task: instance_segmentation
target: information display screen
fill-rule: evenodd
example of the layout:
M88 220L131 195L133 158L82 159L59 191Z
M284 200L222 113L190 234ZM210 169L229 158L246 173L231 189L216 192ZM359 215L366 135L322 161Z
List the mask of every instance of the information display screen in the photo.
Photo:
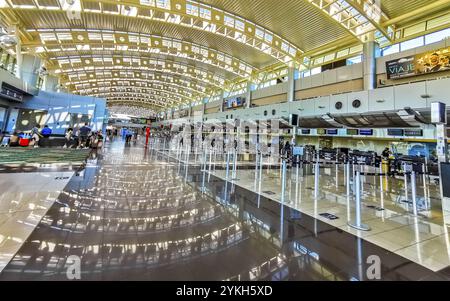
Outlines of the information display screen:
M351 136L355 135L359 135L359 130L357 129L347 129L347 135L353 135Z
M311 130L309 129L302 129L301 132L303 135L309 135L311 132Z
M337 135L338 134L338 130L336 129L328 129L327 132L328 135Z
M405 129L404 132L404 136L413 137L411 136L422 137L423 135L423 130L421 129Z
M324 129L317 129L317 134L320 135L325 135L326 134L326 130Z
M387 132L389 136L403 136L404 134L404 133L403 129L388 129Z
M373 134L373 129L360 129L359 132L360 135L372 136Z
M224 107L228 109L232 108L236 108L244 106L246 102L246 98L244 97L234 97L236 98L232 98L224 100Z

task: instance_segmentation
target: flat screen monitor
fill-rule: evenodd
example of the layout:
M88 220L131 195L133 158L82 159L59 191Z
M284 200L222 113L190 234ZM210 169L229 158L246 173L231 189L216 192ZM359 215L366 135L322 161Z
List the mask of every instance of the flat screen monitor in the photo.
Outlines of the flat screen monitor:
M317 129L317 134L320 135L325 135L326 134L326 130L324 129Z
M421 129L405 129L404 131L404 135L408 137L422 137L423 135L423 130Z
M360 129L359 131L359 135L372 136L373 134L373 129Z
M327 132L328 135L337 135L338 134L338 130L336 129L328 129Z
M301 132L303 135L309 135L311 132L311 130L309 129L302 129Z
M359 130L357 129L347 129L347 135L353 135L351 136L355 135L359 135Z
M403 129L388 129L387 132L389 136L403 136L404 132Z
M228 109L232 108L236 108L245 106L246 100L246 98L244 97L233 97L235 98L226 99L224 102L224 107Z

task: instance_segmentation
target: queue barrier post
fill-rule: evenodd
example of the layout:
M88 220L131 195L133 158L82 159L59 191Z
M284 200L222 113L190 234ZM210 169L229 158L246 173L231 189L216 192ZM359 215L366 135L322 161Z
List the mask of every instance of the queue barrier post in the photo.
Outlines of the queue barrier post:
M355 221L353 222L348 222L349 226L358 230L364 231L368 231L372 229L367 225L362 223L361 218L361 175L359 171L357 171L354 180L356 188L355 195Z

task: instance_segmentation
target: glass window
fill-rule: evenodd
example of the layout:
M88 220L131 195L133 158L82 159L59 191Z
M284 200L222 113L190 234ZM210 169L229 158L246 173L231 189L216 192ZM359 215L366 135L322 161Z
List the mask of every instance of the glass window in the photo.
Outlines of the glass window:
M321 73L321 67L317 67L312 69L311 68L311 73L309 74L313 75Z
M195 6L191 4L187 3L186 6L186 13L190 15L197 16L198 16L198 6Z
M400 43L400 50L403 51L418 47L423 46L424 44L424 36L413 39Z
M388 46L382 49L382 56L386 56L392 54L398 53L400 51L400 47L399 44L393 44L395 45Z
M200 7L200 17L205 18L203 19L211 20L211 12L210 10L206 8Z
M360 55L350 58L349 57L346 61L346 65L350 65L360 63L362 62L362 56Z
M429 44L433 43L438 42L448 37L450 37L450 28L443 30L429 34L425 36L425 44Z

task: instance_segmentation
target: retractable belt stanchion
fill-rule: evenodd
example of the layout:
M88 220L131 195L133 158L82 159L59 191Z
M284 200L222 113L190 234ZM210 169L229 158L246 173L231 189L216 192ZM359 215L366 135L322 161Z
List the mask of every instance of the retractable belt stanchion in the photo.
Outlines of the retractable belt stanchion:
M201 165L202 175L202 193L206 192L205 191L205 179L206 175L207 155L206 150L207 149L203 148L202 161Z
M364 231L369 231L370 229L371 228L367 225L362 223L361 220L361 175L359 171L357 171L355 177L354 175L354 180L356 188L355 193L355 221L353 222L349 222L348 225L353 228Z
M282 243L284 234L283 232L284 210L285 197L286 175L286 160L284 159L282 159L282 181L281 186L282 184L281 191L281 199L280 226L280 240Z
M423 185L424 199L425 209L428 210L428 195L426 181L426 171L425 164L422 165L422 169L423 179L422 177Z
M351 196L350 195L350 190L351 192L350 187L350 162L347 160L345 168L346 168L346 187L347 197Z
M412 199L413 213L416 217L417 215L417 210L416 193L416 173L413 171L412 170L411 177L411 183L412 195Z
M233 162L232 176L232 180L236 180L237 178L237 151L238 150L234 149Z
M226 159L226 181L228 181L229 177L229 173L230 157L230 152L228 149Z
M317 153L317 157L315 165L315 183L314 196L316 200L319 196L319 175L320 171L319 160L320 159L319 152Z
M212 149L210 149L209 152L209 161L208 176L208 182L209 184L210 180L212 169Z
M408 181L406 171L406 163L404 163L403 166L404 182L404 189L405 197L405 201L408 201Z
M254 178L255 176L254 183L254 188L256 191L257 186L258 174L258 162L259 158L258 151L258 147L256 147L255 162L255 171Z
M296 155L296 176L295 193L295 204L298 200L299 187L299 174L300 156L298 155Z

